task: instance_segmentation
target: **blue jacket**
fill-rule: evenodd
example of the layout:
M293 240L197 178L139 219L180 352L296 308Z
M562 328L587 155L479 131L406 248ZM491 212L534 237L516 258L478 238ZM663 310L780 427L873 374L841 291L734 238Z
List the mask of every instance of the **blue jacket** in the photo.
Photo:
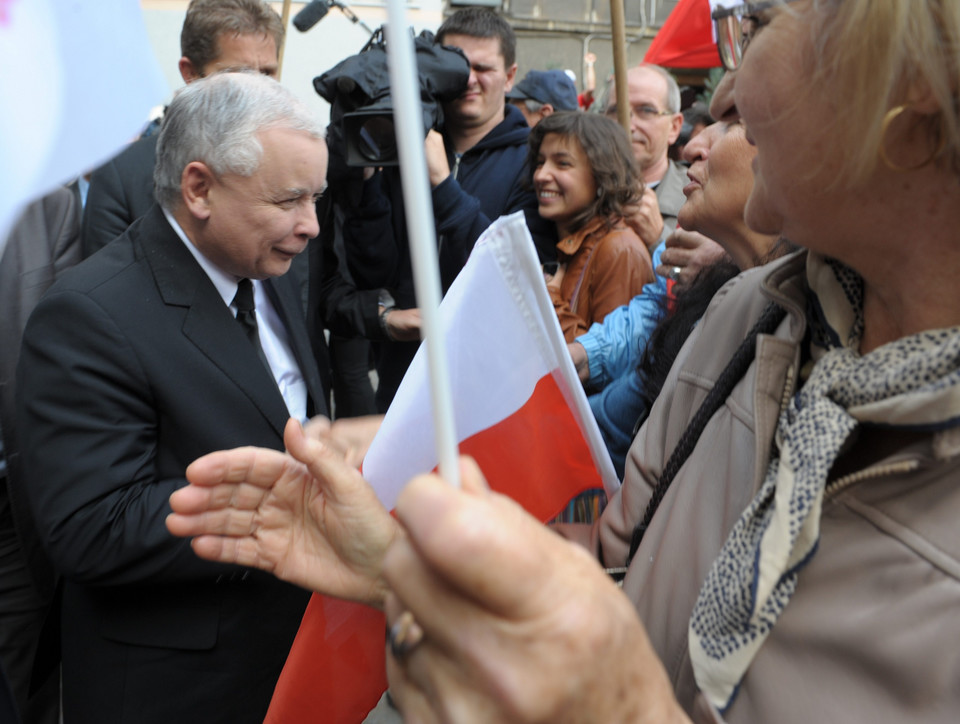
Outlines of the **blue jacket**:
M627 304L609 313L602 322L593 324L587 332L576 339L584 348L587 354L590 376L586 386L593 390L601 390L614 381L636 368L642 351L652 331L660 319L664 307L662 301L667 293L666 279L657 274L654 281L644 286L641 292ZM653 268L660 266L660 258L665 248L665 242L661 241L653 252Z

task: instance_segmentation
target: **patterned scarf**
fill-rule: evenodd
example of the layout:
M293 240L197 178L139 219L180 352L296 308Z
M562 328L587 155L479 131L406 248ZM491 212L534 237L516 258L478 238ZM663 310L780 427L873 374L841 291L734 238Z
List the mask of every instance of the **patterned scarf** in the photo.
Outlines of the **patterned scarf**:
M724 711L734 699L743 675L797 588L798 573L816 552L824 491L832 465L861 423L876 423L913 430L937 430L960 423L960 328L927 331L897 340L861 356L858 351L863 326L862 281L856 273L838 263L809 254L806 273L811 290L810 320L813 367L809 377L779 418L775 441L780 456L771 461L763 486L735 524L703 584L689 623L689 648L697 684L716 708Z

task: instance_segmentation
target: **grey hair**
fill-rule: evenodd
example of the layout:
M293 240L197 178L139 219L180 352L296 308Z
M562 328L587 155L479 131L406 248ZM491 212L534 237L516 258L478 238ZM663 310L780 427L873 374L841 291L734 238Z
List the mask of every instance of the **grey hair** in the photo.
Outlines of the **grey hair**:
M193 161L203 162L217 176L230 173L248 177L258 170L263 150L258 133L269 128L282 128L304 132L315 138L324 138L324 129L304 103L276 81L259 73L249 72L219 73L190 83L176 94L165 114L158 140L154 174L155 196L160 205L169 210L178 206L181 200L181 179L184 168Z
M638 67L652 70L663 77L667 85L667 94L665 100L666 110L672 113L679 113L681 109L681 94L679 86L673 75L667 70L659 65L643 63Z
M666 81L667 91L664 101L666 110L673 114L681 112L681 93L678 83L672 74L664 68L654 64L642 63L629 69L627 74L638 69L648 69L658 74ZM601 101L599 112L604 112L615 100L615 79L612 74L608 77Z
M524 99L524 104L526 108L529 113L534 114L539 113L545 104L541 102L536 101L532 99Z

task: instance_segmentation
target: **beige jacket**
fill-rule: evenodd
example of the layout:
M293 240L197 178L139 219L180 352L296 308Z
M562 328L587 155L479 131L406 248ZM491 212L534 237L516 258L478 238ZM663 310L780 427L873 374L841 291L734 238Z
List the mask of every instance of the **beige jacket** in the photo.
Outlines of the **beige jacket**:
M960 427L942 433L889 440L863 434L840 464L862 472L830 482L824 504L818 552L800 574L797 591L755 659L723 721L733 724L832 722L960 722ZM777 300L788 312L774 335L759 338L757 359L721 409L712 418L658 510L624 581L624 590L633 601L672 680L679 700L697 721L722 721L698 694L687 650L687 623L702 581L732 526L757 491L766 470L781 403L792 394L805 328L804 253L744 274L721 291L678 357L661 395L628 453L624 484L594 528L592 544L607 567L624 564L634 523L642 517L654 480L699 405L768 301Z

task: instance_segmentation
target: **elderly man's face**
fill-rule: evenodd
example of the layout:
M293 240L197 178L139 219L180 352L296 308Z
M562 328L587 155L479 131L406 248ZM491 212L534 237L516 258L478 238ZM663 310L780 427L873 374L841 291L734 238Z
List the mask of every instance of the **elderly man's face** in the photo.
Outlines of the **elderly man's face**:
M282 275L288 270L294 257L305 249L309 240L319 233L314 203L324 189L327 164L326 143L304 132L281 128L271 128L259 133L263 153L259 169L249 178L234 174L212 175L206 201L208 215L195 243L204 254L224 270L242 278L261 279Z
M641 170L646 170L666 158L669 146L677 139L682 125L682 114L667 114L667 82L660 74L653 70L642 68L631 68L628 74L628 100L631 107L630 120L630 132L633 151ZM617 111L614 97L613 102L606 110L608 116L616 118Z

